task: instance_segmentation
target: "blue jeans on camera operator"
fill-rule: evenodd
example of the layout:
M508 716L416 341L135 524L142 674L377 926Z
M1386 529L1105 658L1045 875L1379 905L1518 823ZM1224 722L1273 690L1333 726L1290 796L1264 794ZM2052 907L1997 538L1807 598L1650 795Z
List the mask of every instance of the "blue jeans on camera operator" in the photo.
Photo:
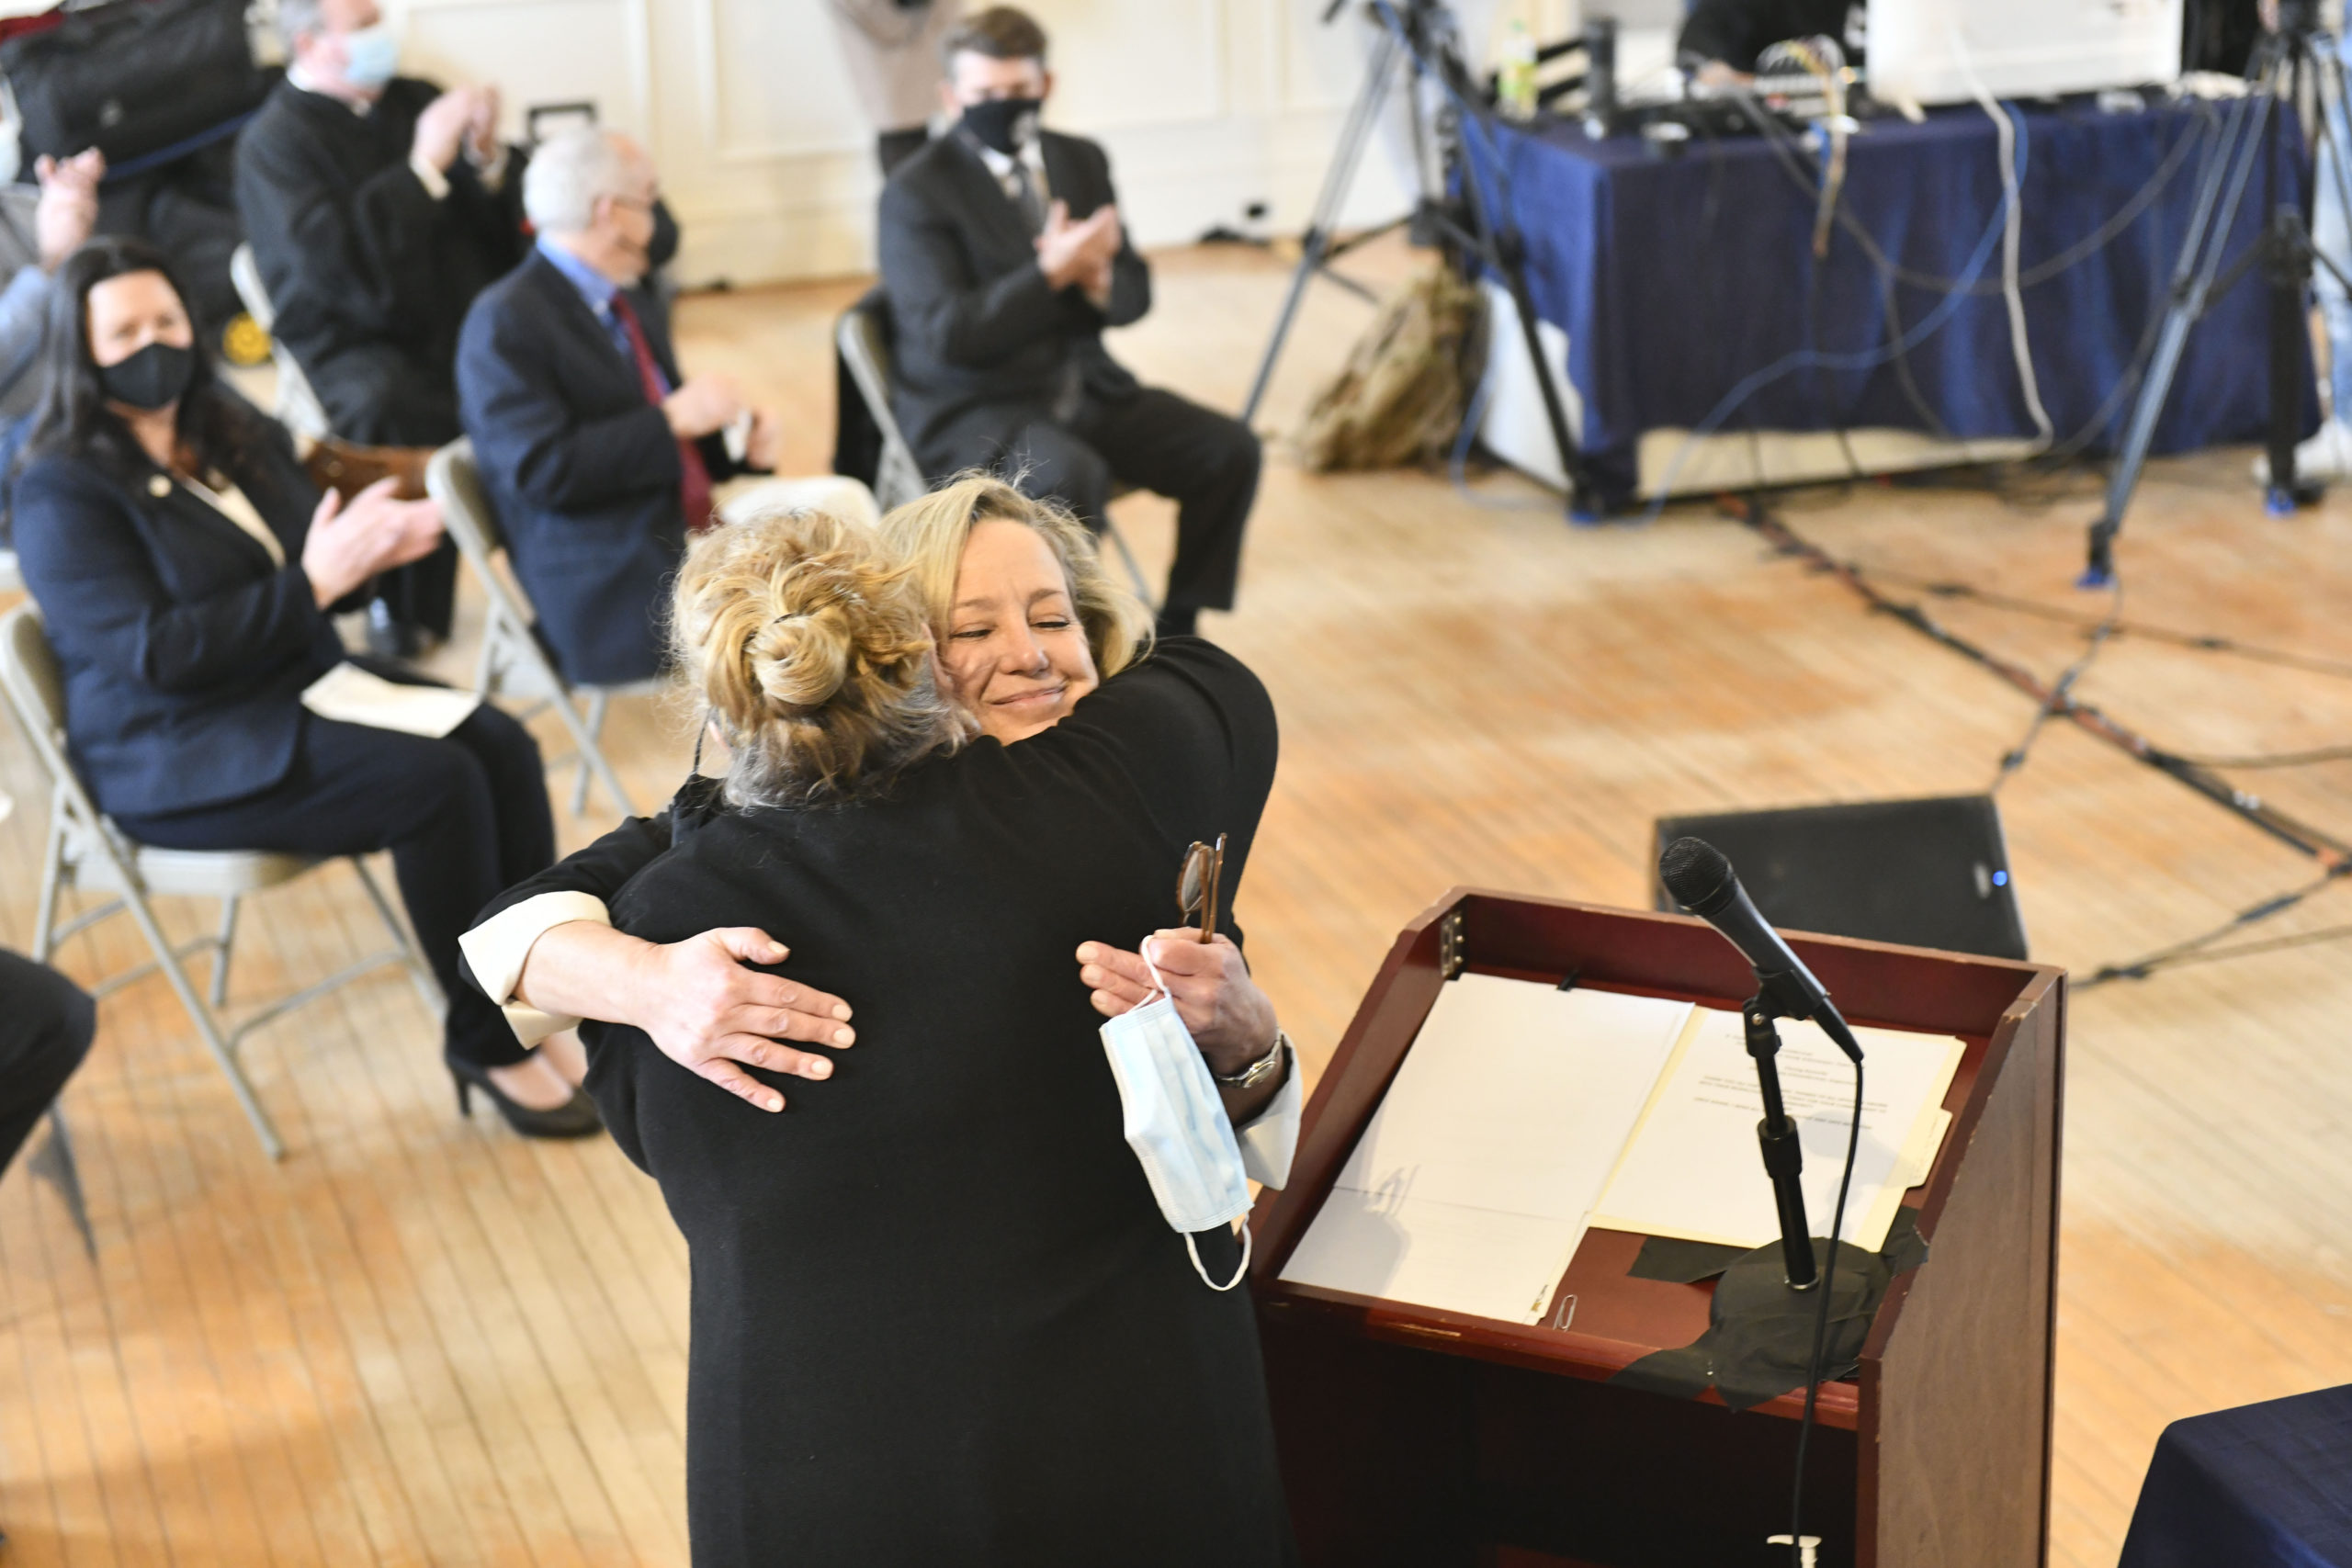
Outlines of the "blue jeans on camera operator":
M2346 154L2352 152L2352 126L2347 126L2345 106L2339 101L2329 109L2326 131L2318 149L2312 235L2315 249L2336 267L2352 276L2352 213L2346 206ZM2338 422L2352 423L2352 297L2327 265L2314 267L2314 287L2330 344L2332 417ZM2339 57L2352 63L2352 44L2338 41Z

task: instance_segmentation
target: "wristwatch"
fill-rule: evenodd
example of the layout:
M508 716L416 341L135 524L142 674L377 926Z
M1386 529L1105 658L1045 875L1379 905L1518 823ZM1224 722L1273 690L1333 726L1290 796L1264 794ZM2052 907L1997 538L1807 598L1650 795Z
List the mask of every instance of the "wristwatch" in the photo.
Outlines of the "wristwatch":
M1224 1087L1243 1089L1254 1089L1272 1079L1281 1071L1292 1044L1286 1032L1278 1028L1273 1043L1265 1055L1233 1075L1212 1073L1216 1082Z

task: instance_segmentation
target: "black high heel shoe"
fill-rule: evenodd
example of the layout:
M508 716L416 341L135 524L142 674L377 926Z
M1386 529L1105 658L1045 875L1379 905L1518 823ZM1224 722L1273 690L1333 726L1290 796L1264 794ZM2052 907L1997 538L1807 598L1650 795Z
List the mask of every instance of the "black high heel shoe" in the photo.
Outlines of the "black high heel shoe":
M569 1100L560 1106L542 1110L527 1107L511 1099L500 1089L484 1067L446 1057L456 1086L461 1117L470 1117L472 1090L478 1088L485 1093L511 1128L523 1136L541 1138L575 1138L592 1135L603 1130L601 1119L591 1098L575 1087Z

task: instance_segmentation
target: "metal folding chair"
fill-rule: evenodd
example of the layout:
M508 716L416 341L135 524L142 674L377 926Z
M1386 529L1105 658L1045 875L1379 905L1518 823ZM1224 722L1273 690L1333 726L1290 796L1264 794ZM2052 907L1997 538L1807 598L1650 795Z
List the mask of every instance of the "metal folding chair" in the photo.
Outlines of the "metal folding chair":
M885 512L919 498L930 488L890 410L890 327L888 299L878 287L865 294L841 317L836 333L837 347L880 435L882 448L873 488L877 502ZM1118 554L1139 598L1157 609L1157 602L1137 560L1114 521L1106 516L1102 519L1102 532Z
M375 969L392 963L404 965L434 1016L443 1015L447 1000L361 856L346 856L394 945L347 965L326 979L260 1007L225 1032L215 1010L224 1006L236 926L243 898L295 879L322 863L322 858L259 851L191 852L140 845L97 808L67 758L62 679L36 606L23 604L0 617L0 681L14 717L51 784L51 814L31 957L46 964L60 942L118 914L129 914L153 953L153 961L109 977L90 988L101 998L159 969L171 985L271 1158L282 1157L285 1146L241 1067L237 1052L252 1032ZM222 904L217 932L174 946L161 930L150 900L157 897L210 897ZM105 903L59 924L59 895L67 888L115 895ZM209 1004L191 980L183 961L209 952L212 962Z
M535 613L494 563L503 547L503 536L481 480L469 437L437 449L427 464L426 489L442 508L444 526L483 585L488 604L481 649L477 665L473 690L485 699L500 695L523 698L530 704L519 716L526 719L549 709L556 713L572 739L574 752L549 760L550 769L574 760L579 763L570 807L575 817L584 812L591 776L605 787L625 816L639 815L637 807L600 745L601 731L611 696L654 694L663 689L659 680L614 686L575 685L565 681L534 632ZM586 698L584 716L575 703L575 693Z
M324 411L293 355L275 334L274 310L259 274L251 244L241 243L231 256L231 279L246 310L261 329L271 335L271 355L277 373L276 417L293 433L321 440L332 434Z

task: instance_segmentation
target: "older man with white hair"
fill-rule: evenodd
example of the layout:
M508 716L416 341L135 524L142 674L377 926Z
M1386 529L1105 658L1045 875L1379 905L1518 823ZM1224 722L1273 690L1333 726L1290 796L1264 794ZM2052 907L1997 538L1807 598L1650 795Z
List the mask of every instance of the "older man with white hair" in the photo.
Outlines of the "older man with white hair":
M582 128L554 137L538 148L525 175L524 207L538 237L532 255L480 296L466 318L458 352L458 405L519 577L563 674L573 682L614 685L653 676L663 660L663 582L675 569L687 534L712 522L715 487L739 473L772 469L780 444L775 416L751 407L726 377L681 374L671 342L667 308L645 278L676 242L650 158L631 139L614 132ZM782 488L784 499L871 517L872 499L855 480L822 479Z

